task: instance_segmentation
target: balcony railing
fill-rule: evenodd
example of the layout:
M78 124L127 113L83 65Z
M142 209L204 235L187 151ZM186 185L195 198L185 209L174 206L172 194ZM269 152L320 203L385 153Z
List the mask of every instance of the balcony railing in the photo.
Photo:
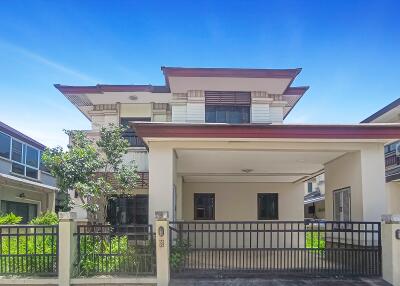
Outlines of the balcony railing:
M138 174L140 178L138 182L137 183L137 187L146 188L148 187L149 183L149 172L138 172Z
M129 142L129 146L132 147L146 147L146 146L142 139L133 132L126 131L128 132L124 132L122 136Z

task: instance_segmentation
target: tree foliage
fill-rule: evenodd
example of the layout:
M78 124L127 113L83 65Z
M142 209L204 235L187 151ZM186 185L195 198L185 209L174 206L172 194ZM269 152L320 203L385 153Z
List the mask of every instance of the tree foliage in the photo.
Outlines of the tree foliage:
M69 211L73 207L74 202L68 194L68 190L74 190L78 195L81 201L81 206L89 212L94 213L99 210L99 205L106 200L109 195L120 193L131 194L139 178L137 172L135 162L123 163L123 156L127 153L129 145L128 141L121 136L125 128L111 124L106 127L101 128L98 140L90 140L83 131L64 131L70 138L70 143L66 151L61 147L47 149L42 156L42 160L53 176L57 178L58 186L63 198L61 205L61 211Z

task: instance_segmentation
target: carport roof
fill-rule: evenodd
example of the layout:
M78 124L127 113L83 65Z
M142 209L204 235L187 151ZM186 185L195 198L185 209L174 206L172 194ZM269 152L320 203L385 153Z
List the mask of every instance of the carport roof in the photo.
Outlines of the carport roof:
M341 125L315 125L293 124L219 124L202 123L200 124L182 123L137 122L131 122L132 126L140 137L145 138L240 138L303 139L370 139L383 140L381 139L394 140L400 137L400 124L363 124Z

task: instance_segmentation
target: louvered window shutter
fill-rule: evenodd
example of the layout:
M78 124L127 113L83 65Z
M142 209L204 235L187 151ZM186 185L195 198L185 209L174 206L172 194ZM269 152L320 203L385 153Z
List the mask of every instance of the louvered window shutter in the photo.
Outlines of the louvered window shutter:
M251 93L249 92L227 91L205 91L205 104L208 105L229 105L246 106L250 106L251 102Z

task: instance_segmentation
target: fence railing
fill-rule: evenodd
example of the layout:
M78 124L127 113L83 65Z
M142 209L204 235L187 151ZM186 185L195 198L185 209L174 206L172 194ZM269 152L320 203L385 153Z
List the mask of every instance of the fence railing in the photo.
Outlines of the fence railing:
M381 276L381 251L380 222L346 222L324 221L283 221L261 222L177 222L171 223L171 266L174 274L205 274L209 275L214 271L219 273L258 272L270 273L274 272L346 275Z
M0 225L0 275L35 275L39 276L46 275L57 275L58 261L58 225Z
M76 276L88 276L100 274L116 274L121 273L133 275L154 275L156 272L156 260L154 240L154 236L151 225L118 225L114 226L106 225L78 225L76 235L78 249L76 267Z

